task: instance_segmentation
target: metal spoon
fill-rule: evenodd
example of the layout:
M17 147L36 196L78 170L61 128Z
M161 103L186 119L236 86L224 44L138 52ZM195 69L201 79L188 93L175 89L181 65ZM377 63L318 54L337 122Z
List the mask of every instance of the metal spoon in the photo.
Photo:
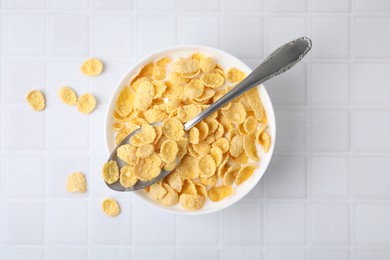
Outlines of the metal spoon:
M249 75L240 83L222 97L184 125L185 130L186 132L202 120L229 102L256 86L284 72L292 67L303 58L312 47L312 43L310 39L306 37L302 37L285 44L277 49L272 53ZM132 191L142 189L159 181L169 174L170 172L162 170L159 176L152 180L147 182L139 181L132 187L128 188L123 187L118 181L112 184L106 184L110 188L117 191ZM130 138L142 129L140 128L131 133L118 144L109 157L108 161L115 160L121 168L125 163L117 157L117 150L121 145L129 143ZM161 121L151 124L155 126L161 124Z

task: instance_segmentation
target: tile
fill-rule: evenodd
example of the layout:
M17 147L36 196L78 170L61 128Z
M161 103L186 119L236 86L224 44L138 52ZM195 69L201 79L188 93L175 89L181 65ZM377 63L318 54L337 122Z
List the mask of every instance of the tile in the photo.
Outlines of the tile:
M380 58L381 59L390 58L390 49L386 47L388 47L390 43L390 27L385 25L390 23L390 17L355 17L354 32L355 37L354 38L354 56L358 58L368 58L366 59Z
M349 35L350 25L350 21L348 17L312 17L311 20L312 26L311 30L313 43L315 43L316 48L312 48L312 54L314 58L327 59L344 59L349 58L350 54L350 42ZM334 48L335 45L338 48Z
M265 239L266 243L270 245L303 245L306 240L306 205L303 203L276 203L268 202L266 211L265 224L267 228L266 230Z
M63 153L65 152L57 153L59 152L53 153L53 152L48 155L47 161L48 167L47 175L48 183L48 194L50 198L87 198L91 184L89 181L91 175L96 174L89 172L89 160L87 153ZM87 180L87 193L73 193L71 194L66 191L66 185L67 177L74 172L81 172L85 174Z
M356 245L367 246L388 246L390 243L390 204L381 203L369 204L365 204L356 204L354 210L354 240Z
M61 107L66 108L73 111L78 111L73 107L64 106L64 105L58 96L58 90L63 86L69 86L75 91L78 96L88 91L89 82L89 78L84 75L80 72L80 67L84 60L85 59L54 59L48 64L49 70L49 83L50 87L47 88L46 95L48 96L47 100L47 104L61 104Z
M257 202L242 202L228 208L222 212L222 241L224 245L260 245L263 243L263 239L262 235L263 231L263 208L261 203ZM251 225L246 224L251 222Z
M32 0L28 1L18 0L7 0L6 3L7 9L10 10L41 10L45 9L46 5L46 0Z
M267 49L268 49L267 53L270 53L285 43L295 39L299 38L308 34L306 18L301 16L296 16L294 17L290 16L270 16L267 22L268 32L268 45ZM285 33L280 33L282 31Z
M141 260L146 260L155 259L157 255L159 260L170 260L175 259L176 251L174 248L154 247L150 247L144 248L137 246L136 253L136 259Z
M48 131L49 149L53 151L70 150L87 150L89 147L88 116L79 112L73 107L61 105L54 105L48 112Z
M26 96L31 90L36 89L44 91L46 87L46 62L42 60L36 60L32 61L26 60L10 60L5 62L5 84L4 89L5 97L4 101L8 103L17 103L26 104Z
M351 3L349 2L352 0L330 0L326 1L318 0L311 0L311 10L315 12L328 13L330 13L349 12L350 10Z
M133 7L133 0L94 0L94 8L97 10L103 10L101 11L110 10L125 10L127 11L132 9Z
M267 251L266 258L268 260L306 260L306 251L297 249L272 249Z
M173 16L138 16L138 38L137 51L138 57L142 57L160 49L176 44L176 34L177 36L176 27L176 18ZM155 39L160 39L157 41L153 40Z
M294 106L303 105L307 104L307 86L306 82L307 74L307 69L305 64L298 64L293 68L286 73L272 79L265 83L266 86L268 86L267 90L271 98L272 102L274 106Z
M4 171L5 173L2 180L3 184L4 196L7 198L43 198L45 187L45 159L43 154L18 153L16 154L10 154L4 155Z
M177 235L178 244L185 245L217 245L219 240L218 225L218 214L207 214L209 215L195 216L178 216L177 220L178 224L177 226L178 230L178 237ZM203 232L199 232L199 230L203 230Z
M307 117L306 111L302 109L294 109L296 110L288 109L275 109L276 125L277 125L276 132L277 140L275 144L275 152L286 151L293 152L306 151ZM289 131L285 131L285 129L289 129Z
M92 144L92 148L95 152L99 151L104 152L106 152L106 142L105 131L106 127L105 123L107 106L100 106L99 107L95 109L94 113L91 116L92 120L91 125L93 140Z
M311 253L311 259L320 260L330 260L328 259L337 260L348 260L350 259L350 255L349 251L345 250L312 250Z
M138 223L135 226L135 240L137 244L142 245L174 245L176 240L176 219L174 215L164 212L154 208L150 205L147 205L143 202L137 201L135 208L135 223ZM160 223L164 223L163 225Z
M69 0L65 1L59 0L49 0L50 2L50 9L52 10L61 11L80 10L84 10L88 9L89 5L89 1L87 0Z
M266 1L265 4L265 10L271 12L306 12L307 8L307 0L276 0L272 1Z
M181 9L187 11L201 11L199 12L206 11L218 11L220 6L220 0L200 0L196 1L186 0L181 0Z
M390 112L386 111L355 111L355 121L354 125L355 129L355 139L354 141L356 151L390 151L390 138L388 138L388 134L390 131ZM375 126L375 132L370 132L373 130L371 126ZM367 137L367 133L372 133L368 139Z
M44 203L39 201L33 201L6 201L3 206L4 212L3 211L4 222L3 226L4 230L2 231L3 235L3 240L5 244L19 244L38 245L44 243L44 236L45 214ZM31 220L35 223L32 226Z
M390 90L388 87L388 83L390 79L390 76L388 72L390 69L390 64L355 64L355 87L354 85L355 93L355 101L357 105L385 106L389 106L388 98L390 95Z
M327 106L336 105L349 105L350 96L350 76L349 65L345 63L313 63L311 67L311 100L312 104L317 105L323 105Z
M94 15L93 38L93 45L94 55L116 57L127 57L132 54L133 46L133 20L132 16L128 15Z
M350 147L350 115L349 111L343 110L334 110L330 111L322 110L312 110L311 113L311 146L312 150L319 151L348 151Z
M349 204L347 203L312 203L311 208L311 238L313 245L349 245L349 225L350 221Z
M8 150L41 150L45 149L45 138L46 134L45 127L45 112L41 112L39 113L31 109L27 103L23 105L9 105L5 110L5 116L4 120L5 124L4 128L5 134L5 144L4 148ZM26 126L28 126L28 131L24 128L20 126L21 122Z
M205 45L218 48L220 45L220 21L219 17L215 16L207 16L203 17L197 16L190 16L188 15L179 20L178 27L178 43L183 44L198 44ZM199 30L200 27L203 30Z
M92 250L90 254L90 259L99 260L126 260L131 259L132 253L130 248L107 247L94 247L96 248L92 248Z
M309 186L311 190L310 193L312 198L335 199L348 198L350 190L350 184L349 169L350 165L348 157L338 156L315 156L311 158L310 182Z
M355 0L354 3L354 7L355 11L362 12L382 12L386 13L390 11L390 2L385 0L372 0L368 1L364 0Z
M6 39L6 54L12 56L41 56L45 55L46 45L46 19L45 15L37 14L28 14L8 14L6 17L6 29L5 27Z
M50 54L58 56L87 56L89 53L89 20L87 15L69 14L51 14L50 35Z
M263 256L262 250L259 248L255 248L249 247L251 248L245 247L241 247L233 248L225 247L227 248L223 248L222 255L222 259L229 260L234 260L238 259L243 260L251 260L255 259L257 260L261 260L263 259L262 254Z
M123 60L119 60L105 59L104 62L104 72L99 77L95 77L91 79L91 85L93 89L93 92L97 99L99 104L108 104L112 94L117 86L122 77L130 68L134 62L130 59ZM101 107L99 105L98 109Z
M126 245L131 244L132 236L132 208L130 200L120 199L120 200L114 197L118 202L120 206L121 210L119 217L112 218L104 214L101 207L102 200L96 200L92 203L91 208L90 230L91 234L91 240L92 244L97 245Z
M307 177L306 168L306 158L301 156L279 156L275 155L272 159L266 174L265 176L266 182L266 194L267 198L276 199L287 198L285 199L302 198L306 197L306 181Z
M68 199L66 200L50 200L48 206L48 222L46 223L48 226L48 235L47 242L52 245L85 245L88 241L88 205L87 201L79 200L72 200Z
M147 11L152 11L150 10L159 11L174 11L176 8L176 0L167 0L163 1L157 0L141 0L143 1L138 1L138 10Z
M222 47L226 51L240 58L263 58L263 49L264 43L263 36L263 18L256 16L248 16L242 17L244 16L225 16L223 34L224 43ZM242 28L256 28L256 30L245 30Z
M88 258L88 252L87 248L71 247L49 247L47 250L47 260L66 260L70 259L75 260L83 260Z
M27 260L44 259L44 249L39 247L4 247L1 253L2 253L3 258L1 259L6 260L16 260L25 259Z
M355 250L354 253L354 259L357 260L373 260L371 259L380 260L386 260L390 259L390 251L388 250Z
M264 10L264 0L245 0L241 1L229 0L225 0L224 7L226 11L231 12L260 12Z
M354 165L354 194L356 198L367 199L385 199L390 198L390 157L368 157L364 156L355 158Z
M200 259L205 260L214 260L219 259L219 253L218 249L210 248L200 248L193 247L189 248L178 249L177 254L176 260L196 260Z

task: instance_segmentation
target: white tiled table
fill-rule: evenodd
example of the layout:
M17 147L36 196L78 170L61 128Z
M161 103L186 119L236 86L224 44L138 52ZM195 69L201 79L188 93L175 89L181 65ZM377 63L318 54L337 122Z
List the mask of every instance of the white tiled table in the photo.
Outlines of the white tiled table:
M390 0L380 0L132 0L0 0L0 137L0 259L192 259L343 260L390 260ZM304 61L287 73L267 84L276 110L278 137L274 158L266 175L253 192L236 205L220 213L199 217L178 217L157 211L127 194L110 193L100 179L100 168L106 156L103 139L103 117L110 93L121 75L134 61L154 50L175 44L190 43L210 45L230 52L254 67L271 51L284 42L303 35L313 38L313 50ZM89 116L80 115L75 109L60 104L55 92L64 84L71 85L79 94L90 91L98 97L98 108ZM73 171L83 171L88 177L88 193L80 195L68 194L64 191L66 176ZM101 57L107 68L102 76L91 79L82 76L78 70L81 61L90 56ZM43 90L47 98L47 109L42 113L33 112L25 103L25 94L34 87ZM118 218L107 218L101 213L100 202L106 196L116 197L121 202L122 212Z

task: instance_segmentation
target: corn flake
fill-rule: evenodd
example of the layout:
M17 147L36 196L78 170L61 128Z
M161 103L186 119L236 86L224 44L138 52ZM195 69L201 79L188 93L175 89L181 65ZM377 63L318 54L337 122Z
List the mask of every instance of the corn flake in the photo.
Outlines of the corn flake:
M200 177L205 178L206 178L210 177L215 174L216 170L216 165L214 160L209 154L201 156L198 160L198 167L200 175Z
M165 120L164 119L162 126L163 134L167 137L173 140L177 140L181 139L184 135L184 127L180 120L179 120L175 118L169 118Z
M216 66L216 63L214 59L210 57L203 57L205 58L201 58L199 62L199 66L202 71L207 73L208 72L212 71Z
M178 146L176 142L171 140L167 140L162 144L160 152L161 159L163 160L163 162L167 163L171 162L175 160L178 153Z
M71 174L70 174L67 179L66 186L67 192L78 193L84 193L87 191L87 187L85 175L83 173L79 172L75 172Z
M255 143L256 133L254 132L244 136L243 141L243 146L245 151L248 156L248 157L257 162L258 161L261 159L258 157L256 148Z
M110 160L112 161L106 162L103 166L102 173L104 181L109 184L111 184L115 182L119 179L119 170L116 161Z
M181 194L179 198L179 204L184 208L191 211L198 210L202 208L204 204L206 199L201 195L188 194L184 193L185 194Z
M33 110L38 111L43 111L45 108L45 98L42 92L37 90L33 90L29 92L26 99Z
M139 146L136 152L136 156L140 158L144 159L150 156L154 153L154 146L151 144L146 144Z
M232 68L228 70L227 77L228 81L232 83L236 83L241 81L246 77L245 73L235 68Z
M80 69L83 74L87 76L96 76L100 74L103 70L103 63L99 60L95 58L91 58L87 60L81 65Z
M135 185L135 184L138 180L134 173L133 167L132 167L129 165L124 165L120 170L120 175L119 180L121 185L126 188L129 188Z
M120 207L116 200L108 198L102 202L102 208L105 214L111 217L115 217L119 215L121 210L120 211Z
M184 92L187 97L191 99L195 99L200 97L202 94L204 89L204 85L202 81L198 79L192 79L190 82L185 85Z
M204 85L208 87L213 89L221 87L224 83L224 77L217 73L212 72L210 73L204 74L201 78L202 81Z
M228 110L223 110L222 113L230 122L237 124L240 124L244 122L246 118L246 113L245 109L241 103L239 102L235 103L232 103Z
M247 165L243 167L242 167L238 172L236 180L236 184L239 185L241 184L248 179L253 175L254 171L257 167L254 165Z
M217 187L211 187L208 191L208 196L212 201L217 202L224 199L225 198L230 195L233 194L233 188L229 186L221 186Z
M154 86L151 82L145 81L138 87L135 94L134 103L134 107L138 109L139 111L143 111L147 109L152 103L154 98L155 93Z
M73 89L67 86L62 86L58 91L58 95L62 102L68 105L73 106L77 104L77 96Z
M124 87L119 96L116 102L116 110L118 114L122 117L125 117L129 115L133 110L134 98L134 94L131 88L127 86L125 87Z
M96 105L96 101L93 95L88 93L87 93L80 96L77 102L77 107L78 111L84 114L88 114L92 112L95 109Z

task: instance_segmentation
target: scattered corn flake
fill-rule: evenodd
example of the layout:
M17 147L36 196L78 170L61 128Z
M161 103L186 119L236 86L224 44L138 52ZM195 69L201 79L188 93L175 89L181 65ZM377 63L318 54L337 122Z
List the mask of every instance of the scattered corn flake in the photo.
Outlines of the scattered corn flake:
M42 92L38 90L33 90L28 93L26 98L29 104L33 110L38 111L43 111L45 108L45 98Z
M227 73L227 77L228 81L232 83L236 83L241 81L246 77L245 73L235 68L230 68Z
M163 162L167 163L171 162L175 160L178 153L178 146L176 142L171 140L167 140L162 144L160 152L161 159L163 160Z
M239 102L235 103L232 103L228 110L223 110L222 113L230 122L237 124L240 124L244 122L246 118L246 113L245 109L241 103Z
M87 76L96 76L100 74L103 70L103 63L99 60L95 58L91 58L87 60L81 65L80 69L83 74Z
M102 203L102 208L105 214L111 217L115 217L119 215L121 210L120 211L120 207L117 201L113 199L109 198L105 199L104 199Z
M215 174L216 170L216 164L213 158L208 154L204 155L202 155L198 160L198 166L200 177L205 178L211 177L211 176Z
M208 191L208 196L212 201L217 202L224 199L225 198L230 195L233 194L233 188L229 186L220 186L216 187L211 187Z
M85 193L87 190L87 186L86 179L84 174L80 172L75 172L71 174L67 177L66 187L67 191L67 192L76 193Z
M236 180L236 184L239 185L243 183L243 182L247 180L253 175L254 171L257 167L254 165L247 165L243 167L238 171L238 172Z
M185 194L181 194L179 198L179 204L184 208L191 211L200 210L203 206L205 202L206 198L201 195Z
M181 139L184 135L185 134L184 129L184 127L180 120L179 120L175 118L169 118L165 120L164 119L162 126L163 134L167 137L173 140L177 140Z
M224 83L224 77L217 73L213 72L205 74L201 77L201 79L205 86L206 86L213 89L221 87Z
M77 96L74 90L71 88L67 86L62 86L58 91L58 95L62 102L68 105L73 106L77 104Z
M119 170L116 161L110 160L112 161L106 162L103 166L102 173L104 181L109 184L111 184L115 182L119 179Z
M249 158L257 162L257 161L261 160L260 159L257 154L256 145L255 146L256 133L254 132L244 136L243 141L243 146L245 151Z
M84 114L88 114L92 112L95 109L96 105L96 100L94 96L91 94L87 93L82 95L78 98L77 105L77 107L78 111Z
M135 185L135 184L138 180L134 173L133 167L132 167L129 165L124 165L120 170L120 175L119 180L121 185L126 188L129 188Z

